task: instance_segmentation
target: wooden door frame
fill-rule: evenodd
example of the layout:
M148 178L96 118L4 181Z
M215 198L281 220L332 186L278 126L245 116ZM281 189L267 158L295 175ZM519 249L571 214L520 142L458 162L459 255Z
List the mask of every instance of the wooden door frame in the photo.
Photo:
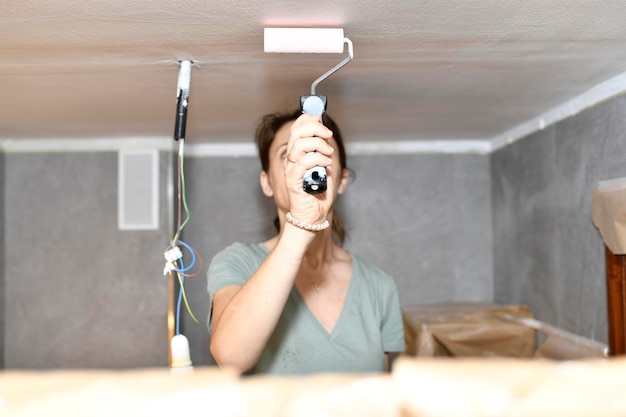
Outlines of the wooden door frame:
M614 356L626 354L626 255L615 255L609 248L605 246L606 258L607 301L608 325L609 347L609 355Z

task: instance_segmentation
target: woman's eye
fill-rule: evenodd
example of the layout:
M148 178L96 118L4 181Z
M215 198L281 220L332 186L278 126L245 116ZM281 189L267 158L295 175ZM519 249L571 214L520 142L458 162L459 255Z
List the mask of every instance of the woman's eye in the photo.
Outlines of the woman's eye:
M286 159L287 154L286 150L284 151L280 154L281 159Z

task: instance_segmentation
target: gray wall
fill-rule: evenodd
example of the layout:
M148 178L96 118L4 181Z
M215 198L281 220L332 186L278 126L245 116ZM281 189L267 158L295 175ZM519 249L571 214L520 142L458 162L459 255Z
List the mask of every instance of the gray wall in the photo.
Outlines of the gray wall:
M491 167L494 222L494 261L495 301L502 303L527 303L541 320L593 339L607 343L607 324L604 244L591 219L592 194L599 181L626 176L626 117L626 98L620 97L590 109L502 149L492 154Z
M490 185L489 170L489 156L481 155L407 155L349 156L348 163L357 177L338 202L338 209L349 231L348 249L377 263L396 279L403 305L456 301L492 301L493 294ZM183 240L200 250L205 262L205 272L212 257L220 250L234 241L259 242L274 234L272 222L276 214L272 202L263 196L258 185L260 166L255 158L189 158L185 164L189 205L192 215ZM190 340L194 364L212 363L208 351L208 336L205 325L208 308L206 290L206 273L187 281L187 289L193 313L205 323L196 325L187 314L183 314L184 332Z
M350 155L348 161L357 176L337 205L349 230L348 249L377 263L396 278L403 305L455 301L491 301L529 304L538 318L591 338L606 342L606 299L604 277L603 244L590 219L591 195L598 181L626 175L624 143L626 100L618 97L491 154ZM117 152L59 153L42 154L0 153L0 172L4 173L0 191L0 210L4 209L0 247L3 312L4 366L11 368L97 367L114 368L167 365L166 282L162 275L164 250L172 236L168 227L170 216L165 186L170 155L161 155L161 227L159 231L125 232L117 231ZM258 180L259 165L255 158L188 157L185 163L190 220L182 238L199 251L205 261L201 276L186 280L192 312L205 323L208 310L205 270L215 253L234 241L258 242L272 236L273 205L259 191ZM194 365L212 364L208 351L208 335L204 324L194 324L183 310L183 332L190 340Z
M163 198L161 213L161 231L120 232L117 226L117 152L91 153L5 154L5 183L5 294L4 301L5 335L4 361L7 368L113 368L167 366L167 285L162 273L164 263L162 255L169 238L166 232L167 212ZM165 196L166 158L161 158L162 196Z

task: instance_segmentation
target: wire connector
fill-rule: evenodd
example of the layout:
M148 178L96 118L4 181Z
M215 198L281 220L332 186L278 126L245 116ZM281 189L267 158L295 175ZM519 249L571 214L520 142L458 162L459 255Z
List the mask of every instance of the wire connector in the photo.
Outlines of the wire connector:
M176 269L175 265L171 262L166 262L163 272L163 275L166 276L172 271Z
M165 259L169 262L173 262L183 257L183 255L182 251L179 246L173 246L171 249L167 250L164 254Z
M166 276L172 271L177 270L176 266L174 262L182 258L183 256L182 250L177 246L172 246L172 248L168 250L163 254L167 262L166 263L163 271L163 275Z

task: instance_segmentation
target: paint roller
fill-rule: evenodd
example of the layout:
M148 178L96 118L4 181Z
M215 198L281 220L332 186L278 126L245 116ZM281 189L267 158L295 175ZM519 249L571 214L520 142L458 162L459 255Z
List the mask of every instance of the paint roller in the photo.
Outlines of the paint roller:
M300 99L300 106L303 113L317 115L321 117L327 108L327 96L316 95L316 89L319 84L350 62L353 58L353 49L352 42L344 36L343 29L337 28L264 28L264 52L269 53L344 53L344 44L348 46L348 57L312 82L310 95L303 95ZM314 167L306 171L303 180L303 187L306 192L312 194L317 194L325 192L327 187L326 180L326 169L322 167Z

